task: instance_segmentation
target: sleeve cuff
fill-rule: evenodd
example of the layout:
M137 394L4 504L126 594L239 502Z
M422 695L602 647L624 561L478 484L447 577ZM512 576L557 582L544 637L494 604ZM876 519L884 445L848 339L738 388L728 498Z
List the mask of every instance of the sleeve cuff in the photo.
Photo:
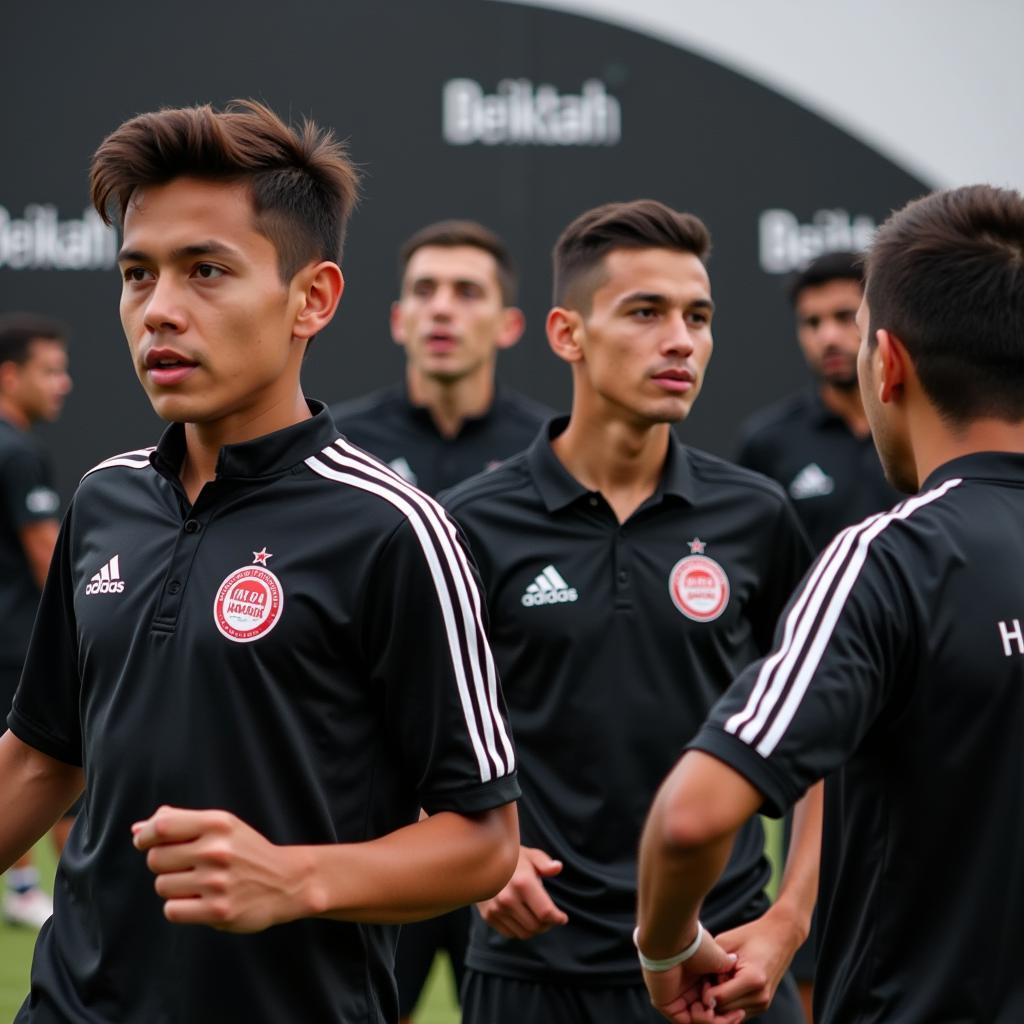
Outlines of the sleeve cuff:
M786 812L803 794L791 783L769 762L743 741L714 725L706 724L688 745L687 749L699 750L712 756L723 762L743 776L762 794L764 801L760 813L775 818L782 817Z
M80 746L68 744L30 720L14 706L8 716L7 723L10 731L22 742L57 760L79 767L83 767Z
M430 814L445 811L453 811L459 813L475 813L487 810L513 802L522 795L515 773L495 780L465 789L421 794L422 807Z

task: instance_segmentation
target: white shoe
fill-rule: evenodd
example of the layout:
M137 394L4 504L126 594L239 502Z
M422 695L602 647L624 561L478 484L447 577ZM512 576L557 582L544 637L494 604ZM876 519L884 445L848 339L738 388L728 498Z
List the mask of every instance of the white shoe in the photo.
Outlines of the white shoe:
M53 912L53 905L50 896L40 888L36 887L20 893L7 888L3 896L2 911L4 919L10 924L40 929Z

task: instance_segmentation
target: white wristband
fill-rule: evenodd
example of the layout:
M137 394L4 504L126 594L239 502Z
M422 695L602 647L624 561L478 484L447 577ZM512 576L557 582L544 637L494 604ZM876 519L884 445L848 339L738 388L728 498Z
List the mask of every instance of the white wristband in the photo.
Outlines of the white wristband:
M698 922L697 935L690 945L680 952L671 957L663 959L653 959L646 957L640 949L638 942L639 927L634 929L633 940L641 967L647 971L655 973L666 972L692 958L697 952L706 933L703 925Z

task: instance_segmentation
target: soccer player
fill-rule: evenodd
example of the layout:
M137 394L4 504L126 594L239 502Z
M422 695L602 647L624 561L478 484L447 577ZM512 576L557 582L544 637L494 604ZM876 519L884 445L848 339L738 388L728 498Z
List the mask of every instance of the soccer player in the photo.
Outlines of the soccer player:
M337 427L350 440L389 464L394 470L432 496L526 448L552 411L524 397L494 385L497 354L518 342L524 327L524 315L515 305L517 280L505 242L487 228L472 221L446 220L417 230L400 248L401 293L391 310L392 337L406 352L405 382L330 408ZM446 915L402 927L395 968L402 1019L409 1019L439 949L448 953L458 991L461 987L471 911L466 906Z
M453 524L432 501L341 439L323 404L305 400L298 377L306 345L331 321L344 285L338 262L356 177L342 148L310 122L291 130L263 105L243 101L220 113L207 106L143 114L118 127L99 147L92 164L92 201L123 226L121 317L134 366L157 413L170 422L156 447L115 455L86 474L65 518L7 732L0 740L0 863L19 855L85 786L84 808L59 866L55 915L41 933L20 1024L62 1021L273 1022L291 1021L390 1022L398 1018L391 968L396 926L496 893L515 867L514 759L485 634L473 567Z
M686 418L699 394L711 354L713 302L705 262L711 241L702 221L651 200L590 209L565 229L554 250L554 306L547 318L548 343L573 372L572 414L545 427L527 452L453 490L444 499L468 535L486 586L495 654L505 687L521 757L523 847L513 882L495 899L481 902L472 933L463 999L466 1024L637 1022L654 1020L631 937L635 917L636 852L643 816L658 783L735 672L768 648L777 616L811 556L792 508L776 483L688 447L677 441L670 425ZM777 905L771 911L762 889L768 877L760 824L748 825L708 916L723 970L737 954L736 984L763 1007L806 933L816 878L813 814ZM788 978L764 1021L798 1022L801 1013ZM757 950L771 949L770 964Z
M405 351L406 365L404 382L331 408L335 422L347 438L389 464L397 472L432 496L526 448L552 411L512 391L495 388L497 354L519 342L526 322L516 305L516 273L506 246L497 235L476 222L453 220L427 225L408 239L400 249L401 292L391 311L391 336Z
M701 901L724 864L735 834L758 808L777 815L818 779L827 777L814 1016L822 1024L949 1020L1008 1024L1024 1019L1024 891L1017 883L1024 852L1019 810L1024 800L1021 740L1024 705L1024 268L1024 200L1017 192L977 185L933 194L908 204L880 227L867 259L865 297L859 311L859 386L887 479L915 497L843 531L823 552L780 622L774 654L745 670L717 706L658 794L645 830L641 854L638 946L650 957L667 958L693 940ZM706 968L699 955L671 972L646 976L654 1000L665 1007Z
M787 491L816 552L821 550L839 530L870 514L890 508L900 497L885 479L870 433L857 382L856 358L860 340L855 318L863 293L861 257L851 252L834 252L821 255L795 276L788 289L797 322L797 340L815 384L754 414L741 427L741 442L737 462L777 480Z
M71 388L64 327L48 317L31 314L0 315L0 705L5 716L14 697L40 595L50 563L59 528L59 497L54 489L48 456L29 431L35 422L56 420ZM2 906L3 918L10 923L40 928L53 911L50 897L39 885L39 875L30 853L18 859L7 874ZM54 828L53 839L60 850L73 820L66 816Z

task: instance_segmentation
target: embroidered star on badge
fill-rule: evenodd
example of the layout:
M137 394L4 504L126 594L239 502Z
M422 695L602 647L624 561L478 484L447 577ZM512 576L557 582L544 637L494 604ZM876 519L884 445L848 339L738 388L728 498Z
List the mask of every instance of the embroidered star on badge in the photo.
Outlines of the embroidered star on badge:
M253 551L253 563L266 566L269 558L273 557L272 553L267 552L265 545L260 551Z
M703 554L706 547L706 543L702 541L696 537L688 543L691 554Z

